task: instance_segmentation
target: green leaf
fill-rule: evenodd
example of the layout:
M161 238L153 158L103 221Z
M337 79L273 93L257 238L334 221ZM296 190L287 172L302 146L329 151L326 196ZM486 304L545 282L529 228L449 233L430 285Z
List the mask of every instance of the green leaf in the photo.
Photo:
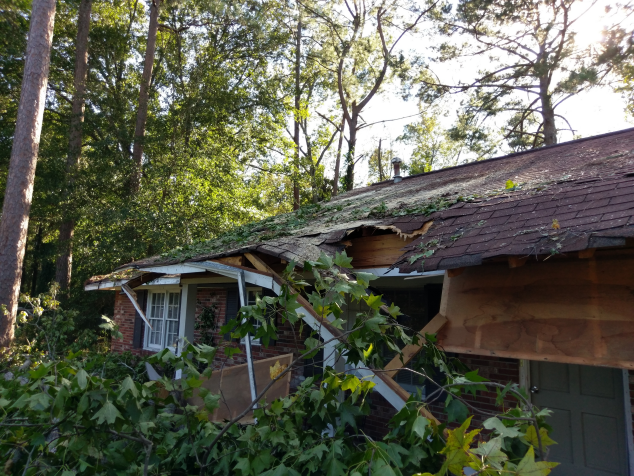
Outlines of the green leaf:
M97 423L101 424L105 421L109 424L113 424L117 418L123 419L122 415L116 407L110 401L106 401L100 410L94 415L92 419L97 419Z
M83 395L80 400L78 405L77 410L78 415L80 415L87 409L88 409L90 402L87 394L83 394Z
M61 386L58 391L56 396L55 399L54 405L56 409L61 410L63 409L67 398L71 395L70 394L65 386Z
M87 386L87 382L88 376L87 372L83 369L80 369L77 373L75 377L75 380L80 389L85 390Z
M340 267L345 268L352 268L352 258L347 257L346 253L344 252L341 253L337 252L335 254L334 264Z
M40 392L31 396L29 400L29 407L33 410L37 411L41 411L45 410L50 406L51 400L50 396L44 392Z
M419 415L415 420L411 430L419 436L419 437L424 438L427 429L430 423L428 419Z
M559 463L541 461L535 462L533 446L530 446L523 459L518 463L516 471L516 476L546 476L550 473L552 468L557 466Z
M203 382L202 379L200 379L194 376L192 376L186 380L187 384L192 388L197 388L201 386Z
M241 349L237 347L227 346L224 349L225 355L229 358L231 358L233 355L241 352Z
M29 400L30 396L28 393L24 393L11 405L10 409L11 409L15 408L20 409L26 405Z
M138 391L134 382L130 376L127 376L123 381L120 387L119 398L120 400L126 392L130 392L136 399L138 396Z
M41 364L35 369L30 371L29 374L31 378L31 379L36 380L44 376L46 373L48 369L49 365L45 364Z
M512 189L516 187L516 184L511 180L507 180L505 185L505 189L507 190Z
M377 459L373 464L372 475L377 476L396 476L395 472L387 462L381 459Z
M213 393L208 393L204 398L203 400L205 405L205 408L210 412L212 412L219 407L219 405L220 395L212 394Z
M527 429L525 436L525 438L530 444L536 448L539 448L539 442L536 431L534 425L530 425ZM539 431L542 446L547 446L552 445L557 443L549 437L548 432L546 428L540 428Z
M470 450L473 453L485 457L485 464L490 464L497 469L502 469L503 464L508 458L506 454L501 451L503 440L500 436L483 443L478 448Z
M449 422L457 421L458 423L462 423L467 419L468 415L468 409L460 400L454 399L447 405L446 410L448 417Z
M383 305L381 298L382 298L381 295L376 295L372 294L366 298L365 301L368 306L372 309L377 310Z
M483 424L484 428L495 431L499 435L502 437L515 438L523 435L523 433L518 429L514 427L506 427L502 421L496 417L493 417L486 420Z
M251 467L250 463L248 458L238 458L236 466L235 465L234 470L237 470L242 471L243 474L247 475L250 473Z

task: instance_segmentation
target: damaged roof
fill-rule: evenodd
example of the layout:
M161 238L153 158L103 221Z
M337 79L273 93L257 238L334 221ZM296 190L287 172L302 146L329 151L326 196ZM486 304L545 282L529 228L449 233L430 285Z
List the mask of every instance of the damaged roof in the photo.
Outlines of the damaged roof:
M322 251L328 254L345 249L341 242L350 233L363 227L391 229L400 234L417 237L403 249L403 255L394 264L401 272L428 271L480 264L485 259L507 256L548 255L601 247L626 245L626 238L634 237L634 129L616 132L408 177L397 183L390 180L342 194L328 202L304 207L295 212L277 216L236 228L216 238L182 247L163 254L127 264L118 269L212 259L253 251L299 262L317 259Z

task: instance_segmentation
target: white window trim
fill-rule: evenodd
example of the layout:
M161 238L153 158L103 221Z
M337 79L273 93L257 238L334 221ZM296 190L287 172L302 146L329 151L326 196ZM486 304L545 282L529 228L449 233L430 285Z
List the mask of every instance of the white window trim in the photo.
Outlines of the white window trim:
M248 299L247 305L255 305L255 300L252 304L249 300L250 293L253 292L257 295L259 294L261 299L262 297L262 288L260 287L247 287L247 301ZM260 339L253 339L252 337L251 344L252 345L261 345ZM241 344L246 344L246 338L241 338L240 343ZM257 326L256 329L257 331Z
M178 314L176 330L178 334L179 328L181 307L182 293L180 288L164 287L162 286L158 289L149 289L147 293L146 306L145 312L148 320L152 319L150 309L151 311L152 295L157 294L163 294L165 298L162 317L163 327L160 345L152 344L149 343L150 333L152 331L148 325L145 325L145 329L143 343L143 349L154 352L159 352L166 348L175 351L176 347L172 345L166 347L164 342L167 329L166 323L168 322L167 315L169 307L169 294L174 293L179 295L177 309Z

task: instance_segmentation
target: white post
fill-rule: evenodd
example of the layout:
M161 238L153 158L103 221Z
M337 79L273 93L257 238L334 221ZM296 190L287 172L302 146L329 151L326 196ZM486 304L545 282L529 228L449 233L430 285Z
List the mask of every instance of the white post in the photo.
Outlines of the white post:
M251 349L251 336L248 332L245 338L245 346L250 387L252 401L255 401L257 396L257 388L256 384L254 366ZM241 306L245 306L248 305L248 298L245 279L243 270L239 272L238 279L238 286ZM257 409L257 402L253 404L253 409Z
M197 292L197 284L184 284L182 288L180 312L179 331L179 342L178 355L180 355L183 349L184 337L189 343L193 343L194 339L194 330Z

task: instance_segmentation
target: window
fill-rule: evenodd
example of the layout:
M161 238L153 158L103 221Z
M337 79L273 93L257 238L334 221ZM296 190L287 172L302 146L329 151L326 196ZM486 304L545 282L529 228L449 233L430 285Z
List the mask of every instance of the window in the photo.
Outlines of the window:
M256 304L256 296L261 296L261 288L247 288L247 305L251 306ZM254 329L253 336L257 331L260 326L261 328L261 322L256 320L253 324ZM260 339L254 339L252 338L251 342L253 346L254 345L260 345ZM243 338L240 343L243 344L245 343L245 339Z
M180 301L180 292L151 292L148 297L146 316L151 324L152 328L146 327L146 332L145 347L154 350L161 350L167 347L175 347L178 339L179 327Z

